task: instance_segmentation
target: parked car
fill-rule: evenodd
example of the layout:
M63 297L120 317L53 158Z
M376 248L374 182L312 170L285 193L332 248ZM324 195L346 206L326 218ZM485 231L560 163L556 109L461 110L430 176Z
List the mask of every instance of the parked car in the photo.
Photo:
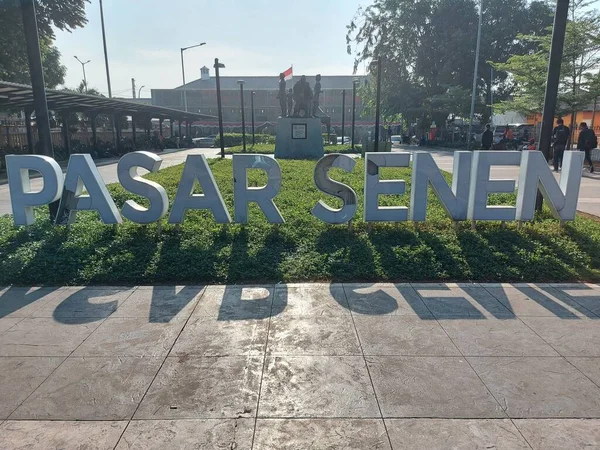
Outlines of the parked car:
M396 148L400 147L403 142L403 136L399 135L393 135L391 136L392 148Z
M340 136L341 137L337 137L337 145L347 144L351 144L351 138L348 136L344 136L343 141L342 143L342 137Z
M215 141L216 141L215 137L210 136L208 137L203 137L193 138L192 141L195 147L206 148L210 148L215 146Z

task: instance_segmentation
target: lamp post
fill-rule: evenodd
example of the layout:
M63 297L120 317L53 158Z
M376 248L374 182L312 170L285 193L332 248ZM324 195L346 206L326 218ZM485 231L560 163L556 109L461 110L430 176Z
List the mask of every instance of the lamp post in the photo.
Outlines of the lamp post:
M140 87L138 91L138 98L141 98L141 90L146 86L144 85Z
M219 69L226 68L224 64L220 63L218 58L215 58L215 61L214 65L216 81L217 97L218 114L219 126L219 130L221 153L221 158L225 158L224 136L223 127L222 103L221 100L220 75Z
M355 139L356 107L356 93L357 87L360 81L357 78L353 79L353 88L352 111L352 124L351 137L352 143L351 141L352 148L354 151L355 145Z
M206 44L205 42L199 44L183 48L180 49L181 53L182 76L183 80L184 105L184 108L186 112L188 112L187 97L187 92L185 78L184 57L184 51L193 48L202 46Z
M471 139L472 127L475 109L475 105L477 90L477 84L479 59L479 55L481 39L481 35L483 12L483 0L480 0L479 11L479 19L477 39L475 59L472 94L470 116L467 140L467 149L470 150L471 148Z
M375 137L375 142L374 151L377 152L379 151L380 117L380 106L381 92L382 62L382 58L375 59L371 63L371 70L376 67L377 73L377 80L376 103L376 114Z
M99 0L101 17L101 23L103 42L105 62L107 79L108 90L109 98L112 98L112 94L110 77L108 57L107 51L106 38L105 27L104 22L103 5L102 0Z
M255 143L255 120L254 103L254 99L255 93L253 90L251 93L251 112L252 132L252 144L254 147Z
M244 81L242 80L238 80L238 84L240 85L241 107L242 127L243 151L244 152L246 152L246 138L245 121L244 100L244 91L243 87L244 85Z
M343 90L342 93L342 129L341 133L342 137L341 142L342 146L344 144L345 130L345 104L346 90Z
M85 69L85 65L89 63L90 61L90 60L83 62L76 56L73 57L82 65L84 84L85 88L85 92L87 95L88 91L88 87L87 82Z

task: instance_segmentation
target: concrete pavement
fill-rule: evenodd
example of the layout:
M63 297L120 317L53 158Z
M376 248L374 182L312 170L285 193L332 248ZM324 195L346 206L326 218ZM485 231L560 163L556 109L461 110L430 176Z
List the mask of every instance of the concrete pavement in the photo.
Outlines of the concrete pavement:
M15 288L0 289L0 449L197 449L276 450L333 449L584 449L600 447L600 286L579 284L293 284L250 286L203 286Z

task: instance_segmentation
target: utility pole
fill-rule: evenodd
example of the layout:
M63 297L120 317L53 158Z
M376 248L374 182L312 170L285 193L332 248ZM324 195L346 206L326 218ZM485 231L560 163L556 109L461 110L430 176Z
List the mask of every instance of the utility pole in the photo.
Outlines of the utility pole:
M371 62L371 71L375 66L377 70L376 107L375 130L375 134L374 151L377 152L379 151L380 119L380 109L381 89L382 67L382 59L381 57Z
M136 88L135 79L133 78L131 78L132 86L132 98L135 99L136 99Z
M252 144L254 147L255 143L255 118L254 103L255 91L251 91L251 112L252 132Z
M220 68L226 68L224 64L220 63L218 58L215 58L215 62L214 65L216 81L217 99L218 112L219 130L220 141L221 153L221 158L225 158L224 134L223 129L223 123L222 102L221 98L220 77Z
M561 65L563 54L569 8L569 0L557 0L553 29L545 96L542 124L539 139L539 149L544 155L547 161L549 158L550 148L554 123L560 77ZM541 211L543 204L543 197L539 190L536 205L536 210Z
M42 64L34 0L21 0L21 6L28 58L36 117L36 121L38 129L41 154L53 158L54 154L52 144L48 110L43 69ZM58 207L58 202L54 202L49 205L50 219L53 223L56 218Z
M102 0L99 0L101 17L101 23L103 42L105 62L107 79L108 90L109 98L112 98L112 94L110 76L108 57L107 50L106 37L104 21L103 6Z
M246 131L245 127L244 94L244 81L239 79L238 83L240 86L241 108L242 131L243 149L244 154L246 151Z
M342 140L341 144L343 145L344 143L345 129L345 104L346 94L346 90L343 90L342 93Z
M471 142L472 126L474 117L477 88L478 69L479 61L479 57L481 38L482 23L483 13L483 0L480 0L479 13L479 19L477 39L473 83L472 98L471 103L470 118L468 130L467 142L467 149L470 150L471 148Z
M352 111L352 121L351 142L352 147L353 151L355 147L355 135L356 113L356 95L357 85L358 85L360 81L356 79L353 79L353 88Z

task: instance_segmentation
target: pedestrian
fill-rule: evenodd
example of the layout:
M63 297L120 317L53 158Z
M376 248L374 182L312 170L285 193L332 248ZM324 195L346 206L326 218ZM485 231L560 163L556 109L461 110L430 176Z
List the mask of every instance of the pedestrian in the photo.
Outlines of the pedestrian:
M490 150L492 146L493 142L493 131L492 133L490 124L486 124L486 129L482 135L481 141L483 150Z
M580 132L578 142L578 149L585 152L585 162L590 164L590 173L594 173L594 168L593 163L591 157L591 151L596 148L598 143L597 138L593 130L589 129L586 122L582 122L580 125Z
M554 171L557 172L562 168L562 164L565 150L568 146L570 138L570 129L564 125L564 122L562 118L557 119L557 127L554 128L553 133L553 138L554 142L553 146L554 150L553 155Z

